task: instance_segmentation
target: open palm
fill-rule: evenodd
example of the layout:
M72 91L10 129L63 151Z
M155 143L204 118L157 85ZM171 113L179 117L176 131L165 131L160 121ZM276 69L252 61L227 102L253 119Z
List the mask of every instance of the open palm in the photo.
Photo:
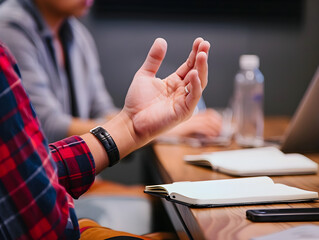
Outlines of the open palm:
M146 137L154 136L190 117L201 95L202 91L207 86L207 57L210 46L209 43L201 38L197 38L194 42L192 50L186 62L179 67L176 71L166 78L162 80L155 76L165 56L167 45L165 40L160 38L155 40L142 67L138 71L135 76L127 94L123 111L132 119L134 131L138 135L142 135ZM186 85L189 93L184 90Z

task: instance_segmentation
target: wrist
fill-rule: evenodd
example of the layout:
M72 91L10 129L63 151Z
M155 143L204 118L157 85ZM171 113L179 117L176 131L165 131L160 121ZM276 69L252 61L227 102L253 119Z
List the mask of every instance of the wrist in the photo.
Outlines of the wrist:
M109 132L117 146L119 150L120 155L120 159L121 159L144 144L144 141L139 137L135 134L133 123L130 117L123 111L122 111L109 121L102 125L101 126Z
M132 121L130 119L127 115L121 112L112 119L101 126L103 128L109 133L116 145L119 152L119 158L121 159L142 145L137 139L134 134ZM108 166L112 165L104 145L98 138L91 133L87 133L81 136L88 146L93 156L95 163L96 173L98 173Z

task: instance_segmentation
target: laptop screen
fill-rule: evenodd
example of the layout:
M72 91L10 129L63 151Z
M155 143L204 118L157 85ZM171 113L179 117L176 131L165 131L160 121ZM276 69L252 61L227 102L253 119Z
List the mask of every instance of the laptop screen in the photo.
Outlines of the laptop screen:
M281 149L284 152L295 152L304 153L319 152L319 66L305 93L292 119L292 120L285 133Z

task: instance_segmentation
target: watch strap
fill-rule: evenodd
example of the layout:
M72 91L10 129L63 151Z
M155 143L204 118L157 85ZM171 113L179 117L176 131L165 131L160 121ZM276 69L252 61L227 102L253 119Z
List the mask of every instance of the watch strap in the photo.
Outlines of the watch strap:
M99 126L96 127L90 130L90 134L91 133L100 141L103 146L104 147L109 159L109 167L113 166L114 165L119 162L120 158L118 149L116 144L111 136L103 127Z

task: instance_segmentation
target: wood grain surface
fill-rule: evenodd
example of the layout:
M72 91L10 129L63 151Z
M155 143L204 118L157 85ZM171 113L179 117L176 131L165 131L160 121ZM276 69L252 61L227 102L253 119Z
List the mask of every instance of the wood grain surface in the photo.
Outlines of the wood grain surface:
M306 203L276 204L240 206L230 207L200 208L191 208L178 204L174 206L178 213L186 229L189 233L188 237L184 234L179 234L180 238L204 239L231 240L243 240L250 239L254 237L261 236L283 230L291 227L311 223L309 222L254 223L246 219L246 210L250 209L265 208L315 207L319 207L319 201L314 202ZM203 152L221 151L225 150L238 148L234 142L229 147L209 147L195 148L184 145L176 145L154 144L154 151L157 157L156 162L162 177L165 183L169 183L179 181L191 181L232 178L231 176L211 170L211 169L188 164L183 161L184 154L199 154ZM277 183L283 183L292 186L298 187L306 190L319 191L319 174L315 175L276 176L271 178ZM265 119L265 139L269 138L282 136L289 122L289 118L285 117L273 117ZM317 154L307 154L306 156L319 163L319 153ZM184 230L176 229L177 233ZM313 224L319 224L319 222L310 222Z

